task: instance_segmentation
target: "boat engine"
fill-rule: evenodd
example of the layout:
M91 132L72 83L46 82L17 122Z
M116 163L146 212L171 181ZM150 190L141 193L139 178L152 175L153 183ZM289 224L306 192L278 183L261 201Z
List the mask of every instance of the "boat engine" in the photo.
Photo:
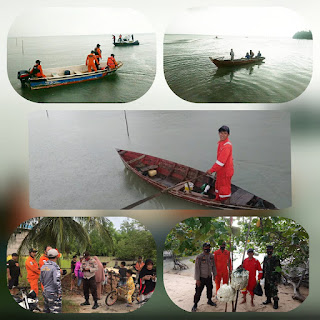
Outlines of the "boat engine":
M20 81L23 88L24 87L26 86L26 81L27 83L30 77L30 72L27 70L21 70L19 71L18 72L17 77Z

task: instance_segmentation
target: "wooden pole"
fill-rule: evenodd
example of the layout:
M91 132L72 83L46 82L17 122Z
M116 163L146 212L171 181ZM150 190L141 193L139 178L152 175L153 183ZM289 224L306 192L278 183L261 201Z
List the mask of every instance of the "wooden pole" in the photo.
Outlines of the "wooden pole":
M49 110L46 110L47 118L49 118L48 111Z
M24 56L24 48L23 39L22 42L22 53Z
M126 114L126 112L124 109L124 112L126 124L127 134L129 138L129 134L128 125Z

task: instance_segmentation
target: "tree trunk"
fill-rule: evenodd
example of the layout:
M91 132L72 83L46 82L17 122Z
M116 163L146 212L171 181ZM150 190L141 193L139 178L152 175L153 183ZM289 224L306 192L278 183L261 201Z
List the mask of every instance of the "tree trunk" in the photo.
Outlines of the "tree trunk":
M289 275L283 272L283 275L287 282L292 285L294 293L292 297L292 299L297 300L301 302L302 302L307 298L300 294L299 289L306 272L306 270L305 269L302 273L302 274L298 283L296 283L291 279Z

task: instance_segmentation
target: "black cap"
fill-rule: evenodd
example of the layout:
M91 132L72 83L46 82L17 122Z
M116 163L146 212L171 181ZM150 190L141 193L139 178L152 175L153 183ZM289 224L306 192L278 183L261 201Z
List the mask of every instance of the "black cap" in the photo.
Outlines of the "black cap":
M14 257L16 257L20 256L16 253L12 253L12 257L16 256Z
M34 248L30 248L29 251L29 253L33 252L37 252L39 251Z
M35 63L40 64L42 62L40 60L36 60Z
M218 132L228 132L226 133L230 134L230 130L228 126L224 125L218 129Z
M93 51L92 49L91 53L95 53L94 49Z
M223 242L219 245L221 246L226 245L226 241L221 241Z
M205 248L203 247L209 247L207 246L211 247L210 243L206 242L202 244L204 245L201 247Z
M267 247L267 250L273 250L273 248L274 250L273 245L267 245L266 249Z
M83 253L83 257L87 257L91 255L90 254L88 251L86 251Z
M254 250L253 248L249 248L247 251L247 253L252 252L253 254Z
M100 47L100 44L97 44L97 47Z
M112 57L114 57L114 54L111 54Z

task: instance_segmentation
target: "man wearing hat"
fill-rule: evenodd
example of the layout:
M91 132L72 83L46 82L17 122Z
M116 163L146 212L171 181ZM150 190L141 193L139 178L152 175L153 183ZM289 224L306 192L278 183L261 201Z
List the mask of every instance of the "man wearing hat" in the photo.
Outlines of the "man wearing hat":
M248 258L244 259L242 267L246 270L249 271L249 276L248 283L247 287L242 290L243 298L242 302L240 303L245 303L246 301L246 295L248 290L251 296L251 305L254 306L254 301L253 303L254 297L254 289L257 283L256 277L256 273L258 270L258 280L262 279L263 273L263 272L259 261L253 257L255 251L251 248L247 250L247 252Z
M232 150L232 145L229 139L230 131L229 127L224 125L218 129L220 140L218 143L217 154L217 159L215 163L211 169L207 170L207 174L211 174L216 171L215 192L215 200L226 204L230 203L231 191L231 180L234 173L233 161Z
M100 44L97 44L94 50L95 52L95 53L98 63L96 63L97 70L98 69L99 69L100 58L101 60L102 58L101 52L102 54L102 52L100 48Z
M220 249L219 249L214 252L214 256L216 268L217 270L217 274L215 278L216 290L216 294L220 287L221 281L222 280L224 284L228 284L229 277L232 271L232 263L230 255L230 253L226 248L225 250L226 244L225 240L220 244Z
M55 249L51 249L47 251L47 255L48 259L41 268L40 281L43 286L44 308L44 313L61 313L62 309L62 296L61 275L60 268L56 262L58 258L59 252Z
M281 268L280 259L276 256L273 255L273 246L268 244L267 249L267 256L265 256L263 263L263 277L265 280L265 293L267 300L262 304L266 305L271 303L271 297L274 301L273 309L278 309L278 300L279 302L278 293L278 289L277 285L280 283L281 277Z
M8 260L7 263L7 269L8 287L9 289L11 294L14 294L15 292L14 288L18 286L19 282L19 277L22 277L22 275L20 271L20 268L18 260L19 257L17 253L12 253L12 259Z
M30 74L35 76L36 77L41 78L45 78L45 76L42 69L41 62L40 60L36 60L35 63L35 64L32 69L31 68Z
M26 260L25 265L27 272L27 281L29 282L31 290L33 290L36 294L38 296L39 289L38 288L38 282L40 274L40 272L38 264L35 258L37 251L35 248L30 248L29 251L29 255L27 259Z
M97 302L97 287L95 277L95 273L98 269L98 265L95 259L91 258L90 254L87 250L83 255L83 259L81 265L81 270L83 274L83 288L85 300L86 301L80 304L82 306L90 305L89 300L89 292L90 290L94 301L94 303L92 309L95 309L99 307L98 303Z
M52 247L50 246L45 246L44 248L44 252L40 258L39 259L39 268L41 269L45 262L49 260L48 255L48 251L52 249Z
M196 312L198 303L205 285L207 289L207 300L208 298L207 304L213 306L217 306L212 300L212 295L213 285L212 276L215 280L216 273L216 269L214 257L212 253L210 253L210 247L211 249L210 243L204 243L203 246L203 253L202 253L196 257L195 266L195 275L196 285L194 299L194 304L192 308L192 312Z

